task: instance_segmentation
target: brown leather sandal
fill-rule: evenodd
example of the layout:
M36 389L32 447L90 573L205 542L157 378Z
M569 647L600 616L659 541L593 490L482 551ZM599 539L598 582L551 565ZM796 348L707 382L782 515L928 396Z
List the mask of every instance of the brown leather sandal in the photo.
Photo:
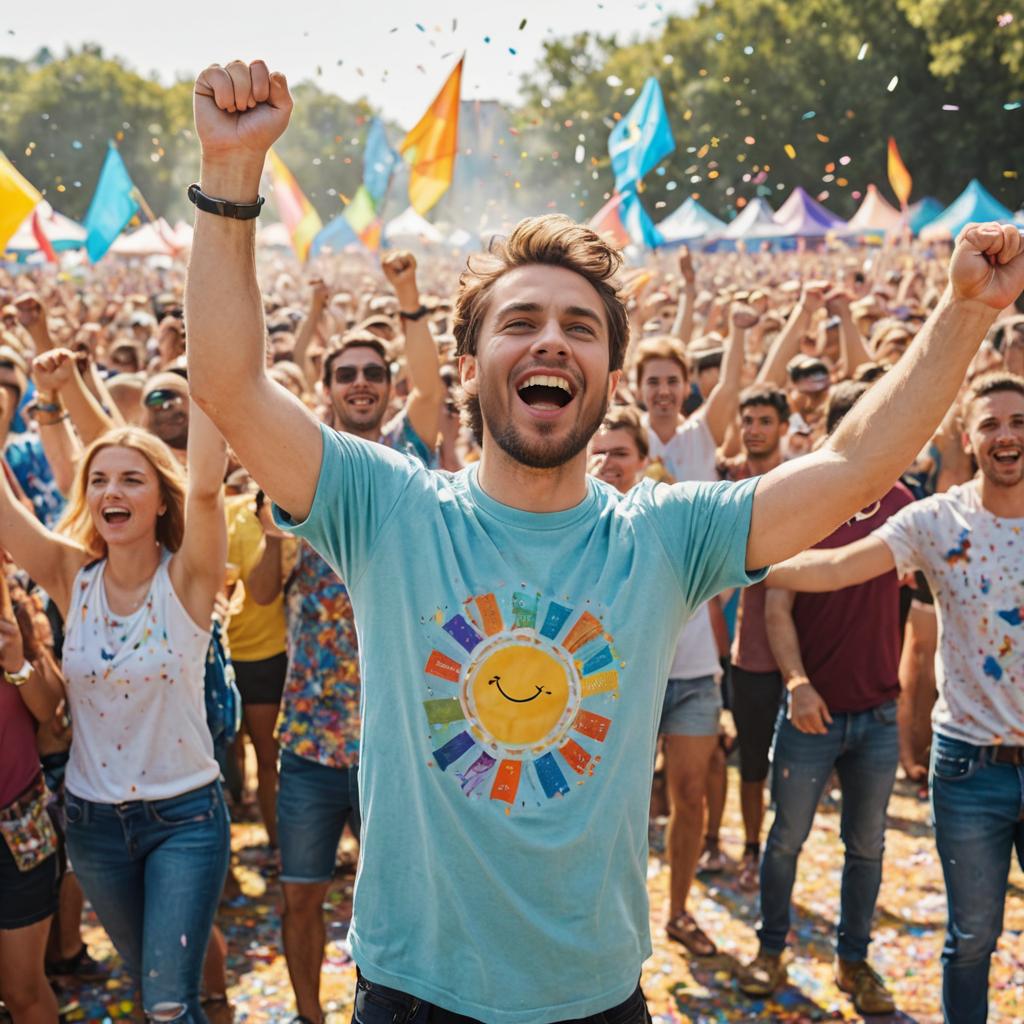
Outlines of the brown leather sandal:
M717 952L717 947L689 913L684 912L669 920L666 926L666 932L669 937L683 945L694 957L707 957L714 956Z

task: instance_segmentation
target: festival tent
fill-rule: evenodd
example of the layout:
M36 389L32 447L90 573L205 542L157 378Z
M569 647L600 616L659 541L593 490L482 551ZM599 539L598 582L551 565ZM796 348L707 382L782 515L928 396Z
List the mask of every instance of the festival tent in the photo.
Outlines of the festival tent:
M390 245L398 244L402 240L416 241L422 243L438 243L443 241L444 237L440 231L410 206L401 214L386 224L383 230L383 238Z
M21 224L6 246L8 251L26 255L39 251L39 244L33 231L32 220L34 214L38 212L40 225L51 245L56 252L83 248L87 232L83 226L56 211L44 200L36 208Z
M802 187L797 186L776 213L775 219L780 228L780 235L789 238L807 237L820 238L831 232L840 231L847 223L816 201Z
M169 244L165 232L159 223L150 222L129 234L122 233L111 245L109 251L115 255L132 257L165 256L174 255L175 247Z
M841 233L853 235L880 234L899 230L904 221L900 211L886 201L874 184L868 184L866 194L859 208Z
M726 227L725 222L714 216L691 196L686 199L675 211L657 225L665 246L674 246L720 234Z
M935 220L943 211L944 207L940 201L932 197L925 197L910 206L908 210L909 216L909 222L912 232L916 235L926 226Z
M734 220L726 226L722 237L729 240L750 239L759 239L780 237L780 231L775 219L775 214L767 200L761 197L756 197L748 202Z
M960 196L937 217L920 232L920 237L926 241L955 238L962 228L969 222L998 221L1010 223L1013 219L1012 212L992 196L980 183L977 179L972 179Z

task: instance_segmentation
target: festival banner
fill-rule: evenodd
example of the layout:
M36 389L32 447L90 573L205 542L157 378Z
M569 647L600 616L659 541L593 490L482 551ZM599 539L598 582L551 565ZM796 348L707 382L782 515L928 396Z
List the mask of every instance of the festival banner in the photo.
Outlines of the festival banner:
M459 61L431 105L418 123L406 136L399 147L399 151L410 165L409 196L411 206L422 215L429 211L440 199L451 185L454 169L457 146L459 106L463 57Z
M638 182L663 159L674 151L675 143L658 80L650 76L629 112L613 128L609 137L609 151L616 189L623 191L630 185Z
M888 178L894 193L898 199L902 209L906 210L912 187L912 178L901 157L895 139L890 136L888 140Z
M268 153L268 164L274 192L274 201L278 214L291 236L292 245L299 260L304 263L308 256L311 243L323 225L319 215L301 189L291 172L272 148Z
M98 262L140 209L137 192L122 158L114 143L110 142L97 185L83 223L87 232L86 249L90 262Z
M0 251L4 248L9 240L15 235L19 226L42 199L41 195L35 188L10 162L4 154L0 151Z

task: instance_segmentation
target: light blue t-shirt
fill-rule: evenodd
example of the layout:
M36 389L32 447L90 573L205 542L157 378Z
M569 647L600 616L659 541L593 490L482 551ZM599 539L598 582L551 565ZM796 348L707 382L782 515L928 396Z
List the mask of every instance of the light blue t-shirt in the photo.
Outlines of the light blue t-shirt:
M500 504L480 491L474 466L455 474L427 470L412 458L324 427L322 468L310 516L289 528L312 543L347 583L355 611L361 659L363 725L359 779L363 832L350 941L354 959L366 978L489 1024L542 1024L595 1014L623 1002L633 991L650 948L646 879L648 806L659 717L675 643L685 618L712 594L762 578L743 569L755 482L664 485L645 482L626 495L590 478L584 502L562 513L529 513Z

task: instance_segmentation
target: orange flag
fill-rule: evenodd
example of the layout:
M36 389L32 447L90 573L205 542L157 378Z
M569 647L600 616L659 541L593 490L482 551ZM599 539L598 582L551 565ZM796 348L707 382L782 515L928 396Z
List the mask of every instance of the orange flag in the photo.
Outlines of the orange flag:
M409 132L399 147L399 151L410 164L409 197L412 207L422 215L431 209L449 188L452 180L457 147L458 120L463 57L459 61L431 105L415 127Z
M902 207L906 208L912 190L912 178L901 157L894 137L889 137L888 144L888 177L891 186Z
M293 175L277 154L271 149L268 153L268 161L271 178L273 183L275 204L280 218L290 233L293 247L300 261L305 262L313 239L323 226L321 219L315 209L302 191Z

